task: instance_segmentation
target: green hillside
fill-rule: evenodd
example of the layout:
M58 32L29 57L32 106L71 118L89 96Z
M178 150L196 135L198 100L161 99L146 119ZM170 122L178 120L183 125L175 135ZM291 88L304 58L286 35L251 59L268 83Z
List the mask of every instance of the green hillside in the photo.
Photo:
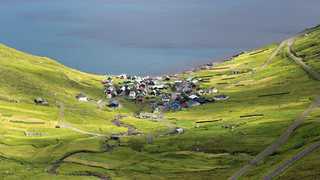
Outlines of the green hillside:
M320 71L320 63L319 59L320 55L320 34L319 27L320 29L319 25L318 27L312 28L306 31L306 33L297 38L296 42L294 44L293 49L296 53L298 56L303 57L306 62L315 69L319 71Z
M216 102L174 112L165 112L163 121L155 121L136 119L135 113L147 107L139 105L122 98L118 98L124 107L116 110L98 105L99 100L107 102L101 82L105 77L80 72L69 68L47 58L34 56L0 45L0 179L136 179L260 179L264 178L285 179L320 179L320 84L316 76L320 69L319 42L320 26L308 30L294 38L278 44L273 44L242 54L208 69L179 74L181 78L193 77L205 79L199 86L208 88L213 87L219 89L219 93L229 95L229 100ZM80 93L84 93L92 100L88 102L80 102L74 97ZM40 97L49 101L49 106L35 105L34 99ZM182 134L167 134L175 127L181 127L186 131ZM132 127L138 133L133 135L126 132ZM110 138L113 134L121 136L120 141ZM117 126L112 122L116 119L121 119L121 125ZM124 118L117 118L120 113Z

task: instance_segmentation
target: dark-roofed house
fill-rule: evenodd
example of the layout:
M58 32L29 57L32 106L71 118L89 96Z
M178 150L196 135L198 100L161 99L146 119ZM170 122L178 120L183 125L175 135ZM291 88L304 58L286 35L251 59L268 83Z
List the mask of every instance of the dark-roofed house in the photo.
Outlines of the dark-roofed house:
M117 99L112 99L109 101L109 105L108 106L112 108L118 108L120 105L119 101L115 100Z
M35 99L34 100L35 104L40 105L48 106L49 105L48 101L40 97L39 97Z

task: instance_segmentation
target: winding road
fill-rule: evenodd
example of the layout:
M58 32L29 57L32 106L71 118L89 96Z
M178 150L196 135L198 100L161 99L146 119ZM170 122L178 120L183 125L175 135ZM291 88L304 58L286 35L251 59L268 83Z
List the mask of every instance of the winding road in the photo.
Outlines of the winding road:
M53 162L49 168L48 169L48 173L52 174L56 174L59 172L57 171L61 165L64 161L66 159L77 154L84 153L96 153L94 154L108 152L112 150L112 148L111 148L109 149L108 149L100 151L83 150L79 150L67 153L60 158Z
M262 68L266 68L279 53L287 43L287 41L282 41L280 44L273 53L269 57L261 67Z
M302 67L303 70L312 78L316 80L320 81L320 73L316 71L311 67L305 63L301 57L297 57L293 51L292 50L292 46L294 43L295 37L293 37L286 41L288 46L287 53L291 59L292 59L296 62L295 63Z
M256 68L254 68L251 74L248 75L250 76L246 78L252 78L257 72L259 70L266 68L279 53L287 43L287 41L282 41L278 46L272 53L265 61L262 65ZM234 82L234 84L238 84L242 81L241 79L236 82Z
M317 150L320 149L320 141L318 141L308 147L304 149L291 158L287 160L281 164L275 169L266 176L265 175L264 180L270 180L275 177L279 175L292 165L297 161L308 155Z
M305 119L316 107L320 107L320 96L318 96L315 100L287 129L276 141L267 147L246 165L244 166L239 170L234 173L229 179L230 180L236 180L238 179L250 170L251 167L257 166L260 162L280 148L283 144L285 144L290 137L297 128L303 123ZM308 73L308 75L312 77L313 79L320 80L320 76L318 72L315 71L309 66L303 62L303 59L296 56L294 54L292 51L292 46L294 42L295 38L295 37L280 43L282 44L279 47L283 48L285 43L289 47L287 52L290 58L291 58ZM296 156L298 157L302 157L307 154L310 150L311 152L313 148L305 150ZM276 169L274 173L276 174L279 172L277 171L282 172L282 169L285 170L287 165L282 165L285 167L280 167ZM281 50L279 48L273 53L277 53ZM288 163L289 166L292 163ZM269 59L267 62L270 61ZM319 146L314 146L317 147Z
M79 150L71 152L69 152L65 154L60 158L53 162L51 164L47 171L49 174L53 174L55 175L59 174L58 170L60 167L64 162L75 163L75 162L70 161L66 161L66 159L80 153L102 153L109 152L114 149L114 146L111 146L106 143L107 145L104 149L100 151L84 150ZM65 107L63 103L59 102L58 103L59 111L59 115L58 124L59 128L63 128L68 129L81 134L93 136L98 137L107 137L107 135L91 132L86 131L75 127L72 125L65 122L64 121L64 115ZM98 178L101 180L107 180L111 178L101 173L100 173L88 171L81 171L77 172L74 172L67 175L74 176L90 176ZM118 120L121 124L118 126L126 127L128 128L128 132L122 135L133 135L137 133L137 131L135 127L122 123L120 120L122 117L121 115L117 115L114 120ZM89 165L84 163L83 165ZM110 140L111 138L107 139Z
M277 150L284 144L286 143L289 138L298 127L303 123L305 119L315 108L320 106L320 97L317 97L315 101L295 120L279 138L273 143L266 148L261 152L253 159L248 164L244 166L239 170L235 173L234 173L232 177L228 178L231 180L236 180L238 179L247 172L251 167L259 165L258 164L258 163L265 159L268 156L272 154Z
M112 146L108 145L105 149L100 151L84 150L79 150L67 153L60 158L53 162L47 171L50 174L58 175L58 170L64 161L68 158L77 154L84 153L93 153L93 154L109 152L113 150L114 146ZM110 179L108 176L98 173L86 171L87 172L81 172L77 174L73 174L71 175L84 176L93 176L98 178L102 180L106 180Z
M58 174L58 170L62 164L63 163L65 162L81 164L86 166L90 165L86 163L78 160L79 161L72 160L73 159L71 157L77 154L82 153L103 153L112 151L115 147L116 146L111 146L106 143L107 145L105 149L100 151L84 150L79 150L71 152L69 152L65 154L60 158L53 162L48 169L48 173L53 174ZM59 115L59 124L60 128L65 128L82 134L94 136L99 137L108 137L107 135L101 134L85 131L77 128L67 123L63 122L64 116L64 105L61 103L59 103L60 110ZM120 115L116 115L113 121L114 124L119 127L125 127L129 129L126 133L118 134L120 136L131 136L139 134L137 130L134 126L128 125L120 121L124 117L126 117L119 114ZM96 177L102 180L107 180L111 178L103 174L89 171L82 171L80 172L76 172L69 175L78 176L89 176ZM107 141L108 141L112 138L109 137ZM104 166L99 165L100 168ZM67 160L68 158L71 159L71 160Z
M119 134L117 135L120 136L131 136L140 134L142 133L138 131L134 126L127 124L124 123L120 120L125 117L126 117L126 116L119 114L115 116L113 121L112 122L115 126L120 127L124 127L128 129L127 132Z

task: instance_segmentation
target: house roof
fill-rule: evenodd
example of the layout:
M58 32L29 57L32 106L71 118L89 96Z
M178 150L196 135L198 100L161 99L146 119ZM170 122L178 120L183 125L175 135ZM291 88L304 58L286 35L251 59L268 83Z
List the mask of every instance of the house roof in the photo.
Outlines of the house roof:
M76 98L80 99L78 98L83 98L88 97L83 93L79 93L76 97Z
M189 98L191 99L195 99L199 97L196 95L190 95Z

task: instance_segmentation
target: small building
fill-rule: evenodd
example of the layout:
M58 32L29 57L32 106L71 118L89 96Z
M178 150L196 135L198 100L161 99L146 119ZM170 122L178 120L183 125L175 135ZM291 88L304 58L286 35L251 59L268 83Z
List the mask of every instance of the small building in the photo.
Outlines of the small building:
M170 76L166 76L162 79L165 81L170 81L171 80Z
M120 136L118 135L111 135L110 139L116 141L120 141Z
M176 134L183 134L184 133L184 129L182 128L176 128L175 131Z
M145 90L146 86L147 85L142 83L140 84L139 85L139 90L143 90L141 91Z
M116 108L120 107L120 105L119 101L116 100L116 99L112 99L109 101L109 105L108 106L112 108Z
M182 109L183 108L189 108L189 105L187 101L182 102L180 104Z
M181 95L181 93L172 93L171 96L171 100L175 100L179 98Z
M239 70L233 70L231 73L234 75L241 74L241 71Z
M193 100L200 98L196 95L190 95L189 98Z
M126 80L128 76L126 74L122 74L118 76L118 78L123 79L125 79Z
M169 95L165 94L161 96L161 98L162 102L167 103L171 101L169 100L171 100Z
M212 63L207 63L206 66L207 66L211 67L215 65Z
M164 89L165 87L165 85L163 84L157 84L151 87L153 89Z
M188 94L192 93L193 90L192 87L188 86L184 86L186 87L183 87L181 91L184 93Z
M229 98L229 96L223 95L219 95L217 96L216 96L213 98L214 100L219 101L228 100Z
M175 101L170 104L170 109L176 111L181 110L181 108L182 108L180 103L177 101Z
M89 101L88 97L84 94L83 93L79 93L76 97L76 99L80 102L88 102Z
M209 94L213 94L214 93L215 94L219 92L220 91L216 88L212 88L208 89L206 93Z
M133 99L132 100L136 99L136 92L134 91L130 91L129 95L129 99Z
M145 97L143 93L139 93L137 94L135 100L136 98L136 101L140 102L144 102Z
M201 89L197 91L197 94L200 95L205 95L205 90Z
M35 99L34 100L35 104L39 105L48 106L49 105L48 101L40 97L39 97Z
M102 80L101 82L103 85L108 84L109 81L106 79Z

